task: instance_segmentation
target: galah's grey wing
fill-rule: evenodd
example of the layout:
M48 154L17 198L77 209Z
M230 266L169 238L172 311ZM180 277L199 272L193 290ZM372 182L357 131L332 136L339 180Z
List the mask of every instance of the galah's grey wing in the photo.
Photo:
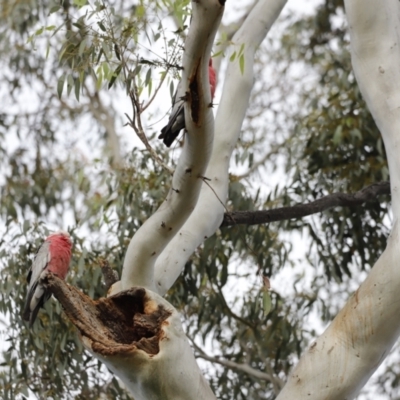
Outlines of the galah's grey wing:
M35 319L39 309L50 296L45 294L44 289L41 285L38 285L41 273L46 269L51 258L50 249L50 241L45 241L39 249L33 261L29 271L27 279L29 284L26 301L23 313L24 320L30 321L31 326Z
M167 125L163 129L162 127L161 133L158 137L159 139L163 139L164 143L167 147L170 147L172 143L179 134L181 130L185 128L184 102L186 97L182 81L180 81L178 85L177 90L173 98L173 103L171 112L169 120Z

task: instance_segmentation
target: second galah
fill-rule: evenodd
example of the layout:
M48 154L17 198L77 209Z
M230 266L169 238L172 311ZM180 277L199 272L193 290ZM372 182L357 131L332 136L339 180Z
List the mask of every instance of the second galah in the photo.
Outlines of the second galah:
M179 86L174 96L171 114L167 125L161 130L161 134L159 135L159 139L163 139L164 144L169 148L175 139L179 134L181 130L185 128L184 101L182 97L178 98ZM216 73L212 65L212 59L210 59L209 64L209 80L210 86L211 96L212 100L214 97L216 85Z
M24 320L29 321L29 327L33 325L39 310L51 296L51 293L44 288L41 281L46 272L50 272L58 276L59 278L64 280L68 272L71 258L71 253L72 243L69 233L61 231L52 234L48 236L40 247L29 270L27 279L29 283L27 297L23 314Z

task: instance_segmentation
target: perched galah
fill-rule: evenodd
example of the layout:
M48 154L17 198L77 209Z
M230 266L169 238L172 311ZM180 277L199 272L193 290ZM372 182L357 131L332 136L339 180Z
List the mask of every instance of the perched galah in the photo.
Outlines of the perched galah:
M182 81L181 81L174 96L171 114L167 125L163 129L162 127L161 133L158 138L163 139L164 143L169 148L175 139L179 134L181 130L185 128L184 101L183 96L179 96L180 88L182 85ZM212 65L212 60L210 57L209 64L209 79L211 94L212 100L214 97L216 85L216 73Z
M32 327L39 310L51 296L50 292L46 290L40 282L45 273L50 272L56 275L60 278L64 280L68 272L71 258L71 254L72 242L70 236L67 232L59 231L48 236L40 247L29 270L27 279L29 284L27 296L23 314L24 320L29 321L29 326Z

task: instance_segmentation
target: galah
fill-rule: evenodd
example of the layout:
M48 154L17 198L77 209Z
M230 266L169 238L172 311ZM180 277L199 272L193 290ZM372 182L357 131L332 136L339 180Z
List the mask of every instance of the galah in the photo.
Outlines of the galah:
M184 101L184 93L182 93L182 80L178 86L177 90L174 96L171 114L167 125L163 129L162 127L161 133L158 138L163 140L164 144L169 148L175 139L179 134L181 130L185 128ZM212 60L210 57L209 64L209 80L210 86L211 96L212 100L214 97L216 85L216 73L212 65Z
M39 310L51 296L51 293L43 287L41 280L49 271L64 280L68 272L71 256L72 240L67 232L59 231L48 236L40 247L29 270L27 279L29 286L25 305L23 315L24 320L29 321L29 326L32 327Z

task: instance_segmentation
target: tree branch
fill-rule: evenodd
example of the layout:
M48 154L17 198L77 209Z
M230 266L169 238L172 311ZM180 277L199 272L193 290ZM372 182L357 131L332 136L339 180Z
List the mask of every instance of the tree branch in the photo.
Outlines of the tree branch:
M134 287L110 297L93 300L77 289L69 285L49 272L42 281L46 289L50 290L62 305L69 319L80 331L83 345L117 375L137 400L159 399L168 400L184 399L191 400L215 400L215 397L201 373L181 325L179 313L163 298L143 288Z
M377 201L377 196L384 195L390 195L390 183L386 181L373 184L353 194L341 193L334 193L312 202L305 204L299 204L294 206L277 208L278 209L254 211L235 211L224 214L224 218L221 227L243 224L250 225L255 225L303 217L321 212L331 208L340 206L345 207L357 206L367 202Z
M208 67L213 41L224 10L224 0L203 0L192 2L193 7L192 20L186 42L183 63L184 67L180 85L182 92L177 94L178 98L185 97L185 124L187 132L184 146L172 179L171 188L166 199L156 212L144 223L132 238L127 250L122 271L120 288L125 289L134 286L141 286L151 290L155 290L154 273L154 265L159 255L179 230L188 218L196 205L204 176L211 153L214 130L214 120L212 111L210 107L211 99L208 76Z
M241 48L243 49L244 67L242 72L238 59L228 63L226 76L215 122L215 137L210 161L206 172L203 176L208 177L208 185L203 184L199 198L195 208L185 224L174 237L158 258L155 267L155 278L158 294L165 294L175 281L181 272L187 260L198 246L208 237L214 234L221 224L225 209L223 204L226 200L229 182L228 170L231 156L240 134L242 123L248 107L250 95L254 82L254 73L253 68L255 51L266 36L269 30L279 15L287 0L263 0L257 2L240 28L233 37L231 47L225 57L228 61L230 56Z
M239 371L251 376L255 378L260 380L264 380L273 383L277 383L277 388L283 388L284 383L279 377L266 373L260 371L254 368L247 364L241 363L237 363L230 360L224 359L217 356L211 356L207 354L196 344L192 340L192 344L195 348L198 353L196 358L201 358L210 362L219 364L225 367ZM275 394L277 395L280 389Z
M399 155L400 113L400 58L399 17L400 5L398 1L392 0L381 1L378 8L376 0L345 0L345 7L349 24L353 68L361 92L383 137L389 166L393 217L393 226L384 251L373 267L368 276L325 331L302 356L298 364L290 374L287 382L276 400L289 400L296 398L315 400L323 399L338 400L355 398L361 389L389 353L400 334L400 321L398 317L400 310L400 246L400 159Z

